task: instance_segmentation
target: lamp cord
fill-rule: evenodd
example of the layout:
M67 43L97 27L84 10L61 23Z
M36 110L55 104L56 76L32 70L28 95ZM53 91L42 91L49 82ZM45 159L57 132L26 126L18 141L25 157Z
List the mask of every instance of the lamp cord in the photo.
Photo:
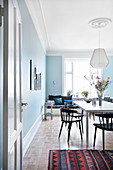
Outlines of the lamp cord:
M98 29L98 36L99 38L98 41L99 39L98 44L99 42L98 46L100 49L100 26Z
M98 31L99 41L99 50L100 48L100 27L98 27ZM99 51L98 57L99 63L100 66L100 49Z

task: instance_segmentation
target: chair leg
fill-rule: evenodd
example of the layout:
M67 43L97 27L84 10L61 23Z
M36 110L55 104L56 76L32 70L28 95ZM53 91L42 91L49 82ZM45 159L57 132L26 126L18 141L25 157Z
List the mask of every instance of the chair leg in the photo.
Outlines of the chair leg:
M83 117L81 117L81 123L82 129L82 133L84 133L83 128Z
M47 115L45 113L45 121L47 119Z
M93 112L93 119L95 122L95 114Z
M83 109L81 113L83 114L84 110Z
M79 123L79 127L81 138L82 141L82 134L80 122ZM82 123L81 122L81 124L82 124Z
M78 126L77 121L76 123L77 128Z
M83 117L81 117L81 121L82 129L82 133L84 133L83 128ZM82 114L83 116L83 112L84 112L82 109Z
M63 123L65 122L62 122L59 134L59 139L62 131Z
M68 130L68 140L67 140L69 143L70 135L70 134L72 123L69 123Z
M105 139L104 134L104 130L102 130L103 142L103 153L104 151L104 141Z
M53 119L53 115L51 113L51 121Z
M95 125L95 129L94 140L93 147L95 147L96 136L97 128Z

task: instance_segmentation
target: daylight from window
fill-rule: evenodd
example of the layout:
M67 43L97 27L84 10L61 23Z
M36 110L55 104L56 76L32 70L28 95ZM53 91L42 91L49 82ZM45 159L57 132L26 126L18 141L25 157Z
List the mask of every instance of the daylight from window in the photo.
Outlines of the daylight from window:
M69 91L73 96L74 97L83 97L82 94L83 91L88 91L88 97L97 97L97 93L95 87L95 85L97 74L100 78L101 76L101 71L96 69L92 68L89 63L89 59L67 59L67 57L64 61L64 93L67 94L68 94Z

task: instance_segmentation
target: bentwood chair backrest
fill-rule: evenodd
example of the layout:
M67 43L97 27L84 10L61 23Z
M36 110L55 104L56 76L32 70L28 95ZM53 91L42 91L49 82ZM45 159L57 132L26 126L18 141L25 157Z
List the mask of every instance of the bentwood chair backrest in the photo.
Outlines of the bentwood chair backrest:
M97 114L95 115L99 117L99 121L100 125L99 127L102 129L110 131L113 131L113 113L108 113L104 114Z
M61 120L62 122L59 134L59 139L62 131L63 125L64 123L68 124L68 140L67 141L69 142L71 128L73 123L75 123L75 122L79 124L79 127L81 138L82 141L82 130L81 125L83 125L82 122L83 114L77 114L79 113L75 110L73 110L65 108L61 108Z
M77 110L73 110L65 108L61 108L61 121L68 122L73 122L76 120L73 118L78 118L78 117L80 118L84 115L78 114L78 111Z
M113 113L107 113L105 114L95 114L95 116L99 117L99 123L94 123L95 128L94 141L93 145L95 148L96 134L97 128L101 129L102 130L102 134L103 146L103 152L104 150L104 146L105 138L104 131L113 131Z

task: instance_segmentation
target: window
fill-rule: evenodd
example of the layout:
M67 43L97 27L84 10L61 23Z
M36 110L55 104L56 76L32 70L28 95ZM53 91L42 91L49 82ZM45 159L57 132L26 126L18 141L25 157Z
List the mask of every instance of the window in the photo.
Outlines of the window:
M95 79L97 75L100 76L101 76L101 72L98 70L91 67L90 68L89 59L71 59L66 59L68 58L64 59L64 92L66 95L68 91L72 91L73 96L76 97L82 97L81 94L82 91L88 91L90 96L91 97L95 97L97 96L95 86L93 85L91 86L92 81L96 81ZM87 80L83 77L86 76L87 78Z
M65 82L64 80L65 84L65 92L72 91L73 87L72 86L73 82L72 81L72 74L73 76L72 69L73 69L72 62L71 61L67 61L66 63L65 61Z

